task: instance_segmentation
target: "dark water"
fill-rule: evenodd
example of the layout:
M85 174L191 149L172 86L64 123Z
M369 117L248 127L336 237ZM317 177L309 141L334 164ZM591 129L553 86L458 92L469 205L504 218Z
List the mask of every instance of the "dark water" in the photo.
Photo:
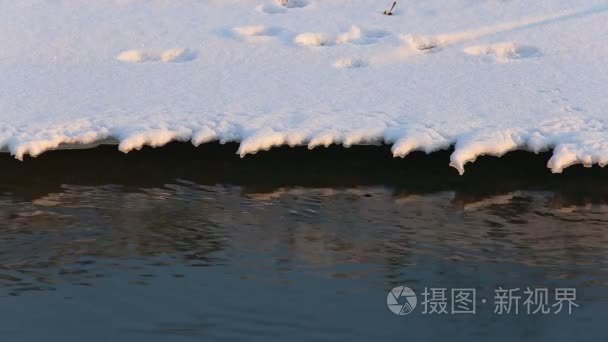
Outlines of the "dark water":
M482 158L461 177L447 165L450 151L393 160L387 147L332 148L313 151L279 149L243 159L233 156L236 146L210 145L197 149L174 143L166 148L123 155L106 146L95 150L53 152L21 163L0 155L0 341L196 341L211 340L308 341L313 340L374 341L394 340L445 341L537 341L604 340L608 306L608 170L573 167L557 177L543 167L549 156L513 153L501 158ZM526 314L521 298L518 314L495 314L495 290L499 288L547 288L552 298L555 288L575 288L577 297L572 313ZM477 301L476 314L422 314L423 288L475 288ZM410 315L398 316L387 309L388 290L401 285L410 287L418 294L418 305Z

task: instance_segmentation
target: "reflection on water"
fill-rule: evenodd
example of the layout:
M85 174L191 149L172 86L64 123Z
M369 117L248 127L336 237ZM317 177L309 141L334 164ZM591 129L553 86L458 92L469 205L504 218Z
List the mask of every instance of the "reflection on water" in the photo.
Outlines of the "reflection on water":
M216 339L371 340L408 336L418 340L448 339L461 340L484 336L499 340L563 340L575 337L601 338L601 323L606 319L608 275L608 171L574 169L561 176L548 175L541 165L547 157L515 154L500 160L487 158L472 167L464 178L444 166L447 153L401 160L389 158L385 147L362 147L348 152L331 149L310 153L278 151L240 160L226 153L231 147L213 145L197 150L176 144L159 151L148 150L124 156L102 148L97 150L56 152L22 163L0 156L3 177L0 181L0 264L0 333L9 340L32 341L51 338L67 341L104 340L154 341ZM490 306L480 307L475 317L394 316L386 307L386 292L396 285L407 285L420 292L425 287L474 287L489 299L496 287L577 287L580 309L572 316L539 316L497 317Z

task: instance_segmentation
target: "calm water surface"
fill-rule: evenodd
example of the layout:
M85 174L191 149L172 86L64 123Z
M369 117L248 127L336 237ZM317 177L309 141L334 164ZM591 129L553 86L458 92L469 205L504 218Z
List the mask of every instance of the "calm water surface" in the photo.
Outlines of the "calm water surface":
M574 168L559 176L549 174L543 166L549 156L514 153L500 159L483 157L461 177L448 167L449 152L392 159L386 147L335 148L313 152L282 149L243 159L233 157L234 146L211 145L197 149L174 143L166 148L123 155L106 146L92 151L56 151L22 163L0 155L0 335L3 341L194 341L211 340L308 341L312 340L377 341L385 340L450 341L492 340L497 341L538 341L603 340L608 310L608 170ZM495 315L494 290L498 288L577 288L577 307L569 314L528 315L520 302L519 315ZM420 296L425 288L476 288L476 314L423 315ZM386 308L388 290L400 285L408 286L418 293L418 306L410 315L396 316Z

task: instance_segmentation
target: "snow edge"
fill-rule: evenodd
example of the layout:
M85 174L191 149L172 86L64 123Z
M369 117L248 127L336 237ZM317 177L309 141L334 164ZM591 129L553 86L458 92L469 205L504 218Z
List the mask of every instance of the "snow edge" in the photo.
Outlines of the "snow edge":
M266 128L254 130L220 129L207 126L197 127L176 127L104 129L92 127L79 131L59 130L38 131L34 136L13 132L0 137L0 152L9 153L20 161L27 155L35 157L49 150L91 148L104 144L117 145L119 150L125 153L147 146L160 147L172 141L190 142L195 146L214 141L222 143L233 142L240 143L237 152L241 157L281 146L306 146L310 149L320 146L341 145L348 147L354 145L389 144L394 157L406 157L410 152L419 151L429 153L454 147L449 164L462 175L465 171L465 164L474 162L478 157L486 155L499 157L510 151L521 150L537 153L552 150L553 154L546 166L554 173L561 173L565 168L577 164L582 164L587 167L597 164L602 167L608 164L608 138L602 122L592 120L569 125L562 123L556 128L557 121L532 129L486 127L450 134L429 126L389 127L341 132L330 130L311 132L294 129L282 131Z

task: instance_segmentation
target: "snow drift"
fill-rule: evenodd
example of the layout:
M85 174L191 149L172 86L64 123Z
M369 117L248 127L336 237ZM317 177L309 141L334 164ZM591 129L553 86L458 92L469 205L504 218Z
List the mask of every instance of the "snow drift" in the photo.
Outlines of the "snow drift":
M240 156L281 145L320 146L389 143L396 157L406 157L412 150L429 152L456 146L449 163L461 172L480 155L501 155L517 148L533 151L554 150L548 167L557 172L574 163L608 165L607 67L608 48L602 33L608 26L608 5L599 0L501 1L471 3L466 0L401 3L393 16L382 16L383 5L367 0L254 0L202 1L126 0L18 1L0 0L0 37L4 45L0 52L0 149L21 159L26 155L36 156L50 149L113 143L124 153L145 146L160 146L174 140L189 141L196 145L215 140L240 142Z

